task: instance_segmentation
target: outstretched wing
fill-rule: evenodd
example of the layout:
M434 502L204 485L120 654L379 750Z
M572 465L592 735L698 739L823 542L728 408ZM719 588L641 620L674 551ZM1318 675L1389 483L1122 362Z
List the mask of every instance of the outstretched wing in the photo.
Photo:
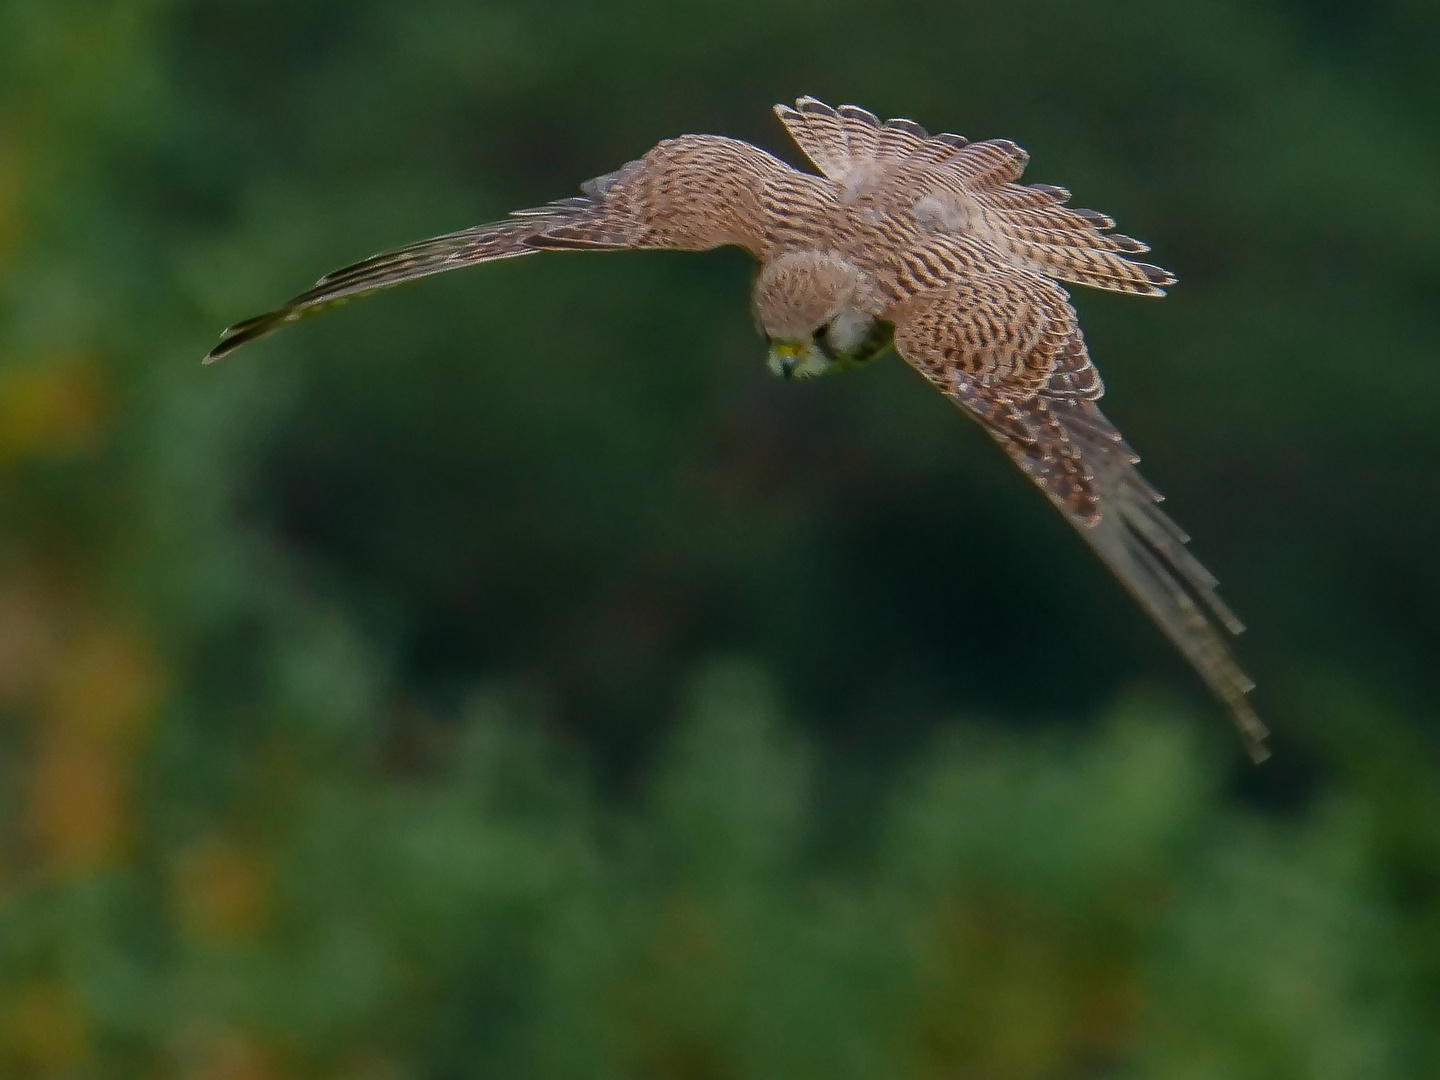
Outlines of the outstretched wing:
M1228 708L1253 759L1264 760L1267 731L1245 699L1253 683L1237 665L1223 633L1237 634L1244 628L1217 594L1217 581L1185 547L1188 538L1157 505L1161 497L1134 468L1139 459L1094 403L1102 391L1063 291L1036 278L1027 291L1024 272L1001 270L961 280L953 291L916 296L896 314L895 347L902 356L987 430L1087 541Z
M210 363L283 325L314 315L351 298L436 273L546 250L652 248L699 250L733 244L760 252L768 224L764 194L767 183L797 175L778 159L743 141L714 136L692 135L663 141L641 159L582 185L582 195L513 213L508 219L470 228L382 253L323 276L315 286L273 311L229 327L204 361Z
M849 193L883 188L909 203L926 227L967 233L992 244L1014 264L1057 279L1119 292L1159 296L1176 279L1162 268L1124 257L1149 250L1141 241L1108 231L1116 224L1108 216L1092 210L1065 208L1070 192L1051 185L1018 185L1029 155L1011 140L969 141L950 132L933 136L912 120L897 118L883 121L853 104L833 108L811 97L801 97L794 106L776 105L775 111L794 140L819 170Z

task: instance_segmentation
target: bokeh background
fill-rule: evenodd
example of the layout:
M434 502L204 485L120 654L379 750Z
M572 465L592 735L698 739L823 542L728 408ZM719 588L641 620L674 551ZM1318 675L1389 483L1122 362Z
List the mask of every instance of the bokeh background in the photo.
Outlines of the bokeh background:
M371 0L4 0L0 29L0 1076L219 1080L471 1078L1423 1078L1440 1076L1440 590L1436 463L1440 458L1440 7L1431 0L814 2ZM219 329L376 250L559 197L680 131L726 132L796 159L768 108L805 92L1032 150L1031 180L1064 184L1152 245L1182 283L1165 302L1076 296L1116 419L1252 630L1238 643L1275 733L1273 762L1250 768L1214 702L1067 527L980 432L894 360L843 378L790 386L768 377L746 307L750 270L741 253L548 256L447 276L365 300L202 369Z

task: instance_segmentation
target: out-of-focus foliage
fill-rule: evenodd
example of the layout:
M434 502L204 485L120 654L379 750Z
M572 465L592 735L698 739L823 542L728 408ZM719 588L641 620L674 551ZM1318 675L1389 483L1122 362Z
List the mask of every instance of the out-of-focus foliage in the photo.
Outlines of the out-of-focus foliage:
M1435 460L1440 457L1440 112L1436 5L1022 0L924 5L623 2L7 0L0 14L0 1077L274 1078L542 1077L1425 1078L1440 1075L1440 664ZM745 311L749 269L737 253L536 258L425 282L295 328L208 370L197 364L221 327L374 250L555 198L682 130L737 134L791 157L767 106L804 92L1031 149L1031 179L1063 184L1149 242L1183 282L1164 303L1077 296L1119 422L1255 630L1240 643L1277 736L1275 763L1251 774L1195 682L1064 525L986 441L899 364L796 387L768 378Z
M1390 1076L1415 1050L1401 947L1368 850L1374 826L1356 800L1330 800L1301 822L1267 823L1222 808L1211 768L1180 727L1126 714L1088 741L946 739L884 797L867 799L864 831L835 835L812 754L787 733L766 681L749 668L722 664L697 677L664 762L629 807L602 809L518 722L516 707L492 695L473 698L425 771L379 783L366 770L304 769L292 759L256 768L250 813L168 841L164 862L28 890L6 911L7 1061L14 1075L269 1076L1058 1077L1129 1064L1142 1076Z

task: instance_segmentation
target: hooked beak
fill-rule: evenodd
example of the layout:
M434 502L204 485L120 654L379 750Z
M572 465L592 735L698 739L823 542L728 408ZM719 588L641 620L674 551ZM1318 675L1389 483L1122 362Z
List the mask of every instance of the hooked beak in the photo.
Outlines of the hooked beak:
M771 347L771 366L775 373L788 380L792 378L795 370L807 351L807 347L804 343L794 342L774 342Z

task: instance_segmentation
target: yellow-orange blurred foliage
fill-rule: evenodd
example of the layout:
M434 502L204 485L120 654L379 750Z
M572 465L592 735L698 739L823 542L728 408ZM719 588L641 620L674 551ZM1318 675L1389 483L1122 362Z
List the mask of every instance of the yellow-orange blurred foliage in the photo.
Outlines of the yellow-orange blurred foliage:
M104 620L87 612L76 613L35 578L23 576L0 585L0 694L29 719L32 755L25 816L32 857L40 871L74 872L105 865L119 854L129 826L128 773L159 702L162 682L157 664L138 632L118 622Z
M916 984L910 1052L917 1077L953 1077L978 1062L990 1063L979 1075L1044 1078L1059 1075L1075 1060L1119 1061L1135 1041L1143 992L1138 973L1125 960L1125 951L1101 925L1070 925L1038 906L1021 907L1011 897L1003 904L956 903L943 908L926 933L917 935L916 946L924 961Z
M181 855L174 880L174 901L181 924L188 936L200 942L218 942L254 934L262 926L270 889L271 865L258 851L223 837L215 836L202 841Z
M98 445L102 422L108 411L108 400L95 356L66 354L47 358L40 362L11 367L0 375L0 469L31 456L57 457L83 452Z
M0 1069L6 1077L51 1076L70 1075L72 1071L84 1065L90 1053L88 1025L83 1008L70 987L63 982L47 979L14 988L0 999Z
M190 1033L180 1053L181 1061L180 1075L187 1080L279 1080L285 1074L280 1068L274 1054L248 1035L231 1029L216 1027Z

